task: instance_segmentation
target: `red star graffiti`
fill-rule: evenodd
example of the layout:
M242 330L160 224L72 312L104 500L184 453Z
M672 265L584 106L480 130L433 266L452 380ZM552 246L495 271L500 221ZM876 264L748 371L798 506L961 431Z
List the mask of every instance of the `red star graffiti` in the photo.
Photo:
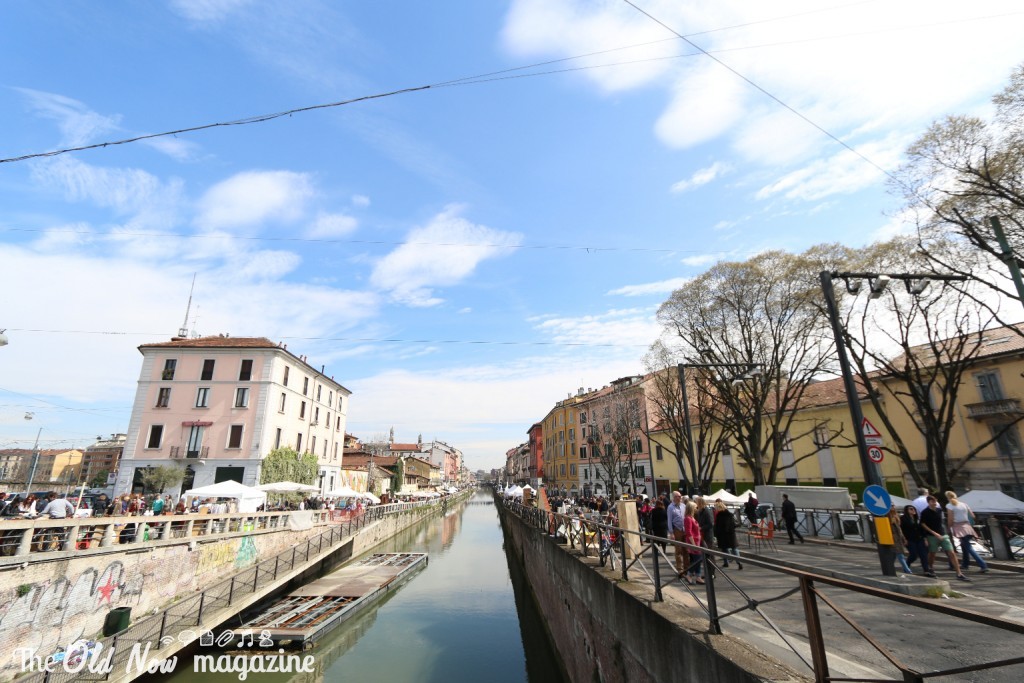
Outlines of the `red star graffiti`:
M106 583L97 587L97 591L101 596L100 600L101 604L105 600L109 605L111 602L111 596L118 586L117 584L113 582L113 577L112 573L109 573Z

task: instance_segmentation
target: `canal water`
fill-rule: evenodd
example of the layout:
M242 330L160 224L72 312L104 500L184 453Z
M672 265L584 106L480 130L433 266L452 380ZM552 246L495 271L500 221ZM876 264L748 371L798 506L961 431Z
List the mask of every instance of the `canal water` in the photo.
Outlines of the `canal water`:
M482 490L441 516L427 520L387 541L371 552L426 552L429 556L428 566L382 600L342 624L314 649L302 654L311 654L314 671L288 674L250 672L245 680L255 683L313 683L319 681L359 681L471 683L562 683L561 668L545 637L542 622L515 566L511 573L503 547L503 535L491 492ZM180 657L174 673L150 679L178 683L239 681L238 673L195 673L191 652ZM212 654L204 648L196 654Z

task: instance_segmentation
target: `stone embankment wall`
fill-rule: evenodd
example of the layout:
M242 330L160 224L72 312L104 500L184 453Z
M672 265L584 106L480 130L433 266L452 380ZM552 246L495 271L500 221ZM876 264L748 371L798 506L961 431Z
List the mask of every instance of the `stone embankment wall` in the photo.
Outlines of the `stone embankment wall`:
M21 671L13 651L18 648L30 648L47 654L82 637L93 637L101 631L108 611L114 607L129 606L136 618L265 559L291 548L324 531L323 525L302 531L278 530L247 533L190 543L186 540L172 545L134 547L130 550L76 557L74 551L62 552L52 559L30 561L6 569L0 577L0 679L8 678L12 669Z
M521 520L499 504L506 550L521 566L548 631L548 635L564 665L565 672L573 683L596 682L663 683L667 681L713 681L717 683L750 683L757 682L806 680L728 635L709 635L707 619L699 609L670 602L654 602L651 584L641 586L621 581L621 573L599 568L595 558L586 558Z

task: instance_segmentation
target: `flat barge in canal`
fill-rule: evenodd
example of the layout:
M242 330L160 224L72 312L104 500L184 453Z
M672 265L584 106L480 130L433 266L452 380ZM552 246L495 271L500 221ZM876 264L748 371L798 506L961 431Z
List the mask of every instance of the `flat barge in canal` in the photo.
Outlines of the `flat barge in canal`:
M294 591L245 623L240 629L260 634L263 639L268 637L278 644L307 648L311 647L322 637L361 609L398 587L427 564L427 553L379 553L337 570Z

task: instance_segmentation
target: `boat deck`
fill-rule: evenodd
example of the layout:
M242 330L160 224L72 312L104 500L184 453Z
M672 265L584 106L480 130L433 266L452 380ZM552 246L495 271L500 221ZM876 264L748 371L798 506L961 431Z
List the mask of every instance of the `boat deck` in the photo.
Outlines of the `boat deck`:
M297 589L244 624L242 628L268 635L274 642L291 641L309 645L357 611L399 585L414 572L427 564L427 553L379 553L340 569Z

